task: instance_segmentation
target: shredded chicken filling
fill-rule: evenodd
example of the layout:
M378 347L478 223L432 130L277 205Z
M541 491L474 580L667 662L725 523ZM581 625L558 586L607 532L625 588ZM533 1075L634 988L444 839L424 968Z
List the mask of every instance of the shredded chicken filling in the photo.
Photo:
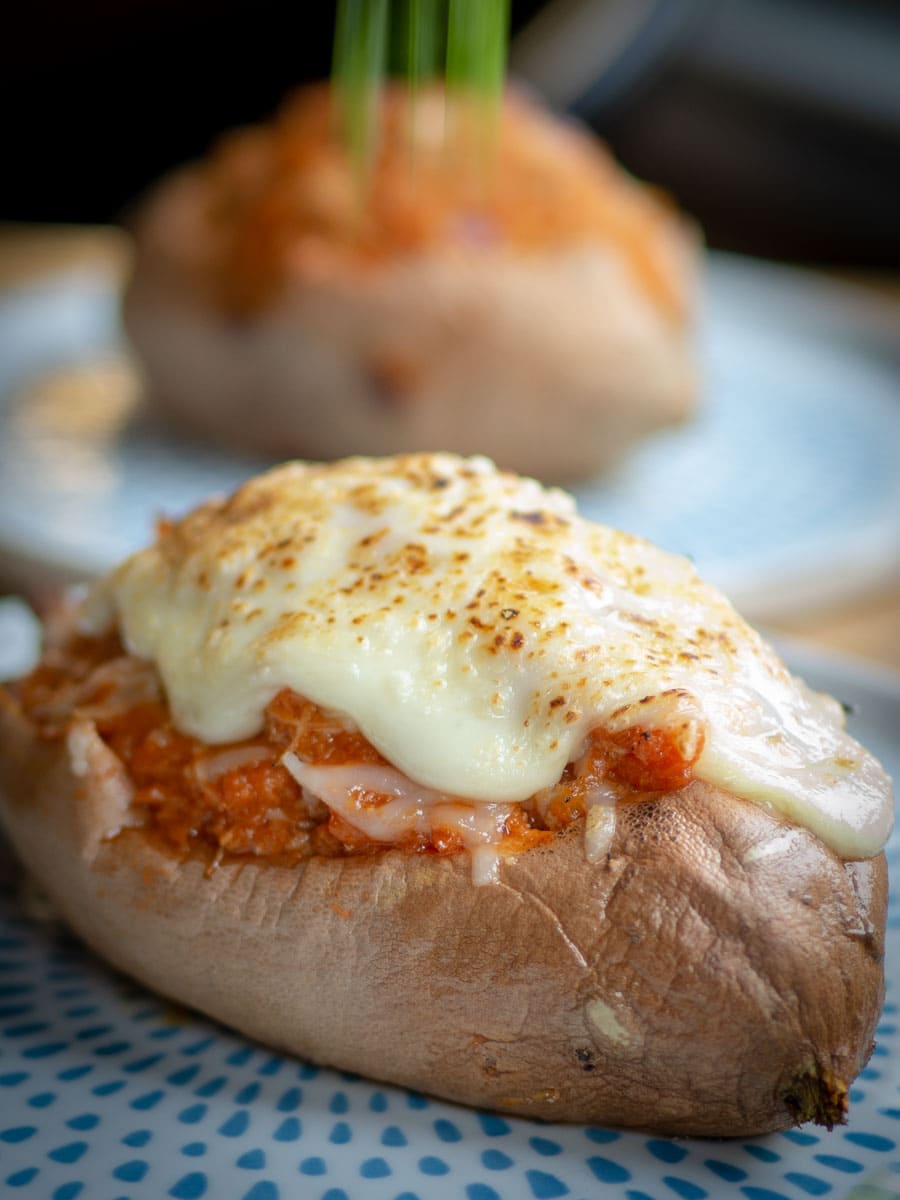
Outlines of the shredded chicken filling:
M520 803L481 803L435 792L410 780L387 761L351 723L285 688L265 708L263 729L252 740L213 746L181 733L173 724L153 665L125 654L115 635L101 638L70 638L15 687L22 708L48 740L63 737L74 720L91 720L103 741L123 763L135 788L131 804L136 820L174 852L184 855L200 842L217 854L252 855L294 861L313 855L371 854L390 846L418 853L515 853L542 844L575 820L585 818L587 855L594 860L606 852L613 832L615 804L686 786L702 747L702 735L690 721L661 728L628 727L617 730L593 730L576 761L568 763L559 782ZM491 864L482 857L480 871L491 878Z

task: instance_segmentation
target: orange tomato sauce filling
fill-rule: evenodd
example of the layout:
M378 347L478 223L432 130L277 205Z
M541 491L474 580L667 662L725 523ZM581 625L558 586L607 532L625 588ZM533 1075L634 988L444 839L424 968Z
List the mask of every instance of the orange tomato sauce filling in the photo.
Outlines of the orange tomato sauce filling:
M678 323L688 316L681 232L671 204L659 193L629 178L597 141L511 95L505 99L496 127L485 126L475 105L457 101L445 105L441 91L422 91L413 109L402 86L386 86L380 100L380 135L374 161L363 188L358 170L340 144L335 103L326 85L298 90L270 124L238 131L224 138L202 169L212 233L213 268L222 302L237 313L263 307L284 280L291 277L327 279L421 252L456 255L485 250L538 252L598 241L618 247L639 286L658 309Z
M267 706L260 735L242 742L210 746L177 730L154 682L157 697L119 705L110 666L125 665L152 674L152 667L125 656L116 636L97 639L74 638L12 688L21 706L48 739L60 737L73 716L90 716L100 736L124 764L134 787L132 805L146 827L172 851L184 855L199 843L212 847L216 854L259 855L293 862L312 855L373 854L386 848L314 797L309 797L279 760L288 750L314 766L390 765L359 731L287 688L279 692ZM688 761L676 736L664 730L633 727L617 733L595 729L579 762L568 764L558 785L520 805L512 804L497 850L513 854L545 842L585 813L599 781L615 784L622 801L646 799L648 793L677 790L690 782L693 760ZM451 827L434 826L425 833L409 834L397 845L412 852L446 854L465 849L460 831ZM358 807L376 807L394 798L360 788L352 792Z

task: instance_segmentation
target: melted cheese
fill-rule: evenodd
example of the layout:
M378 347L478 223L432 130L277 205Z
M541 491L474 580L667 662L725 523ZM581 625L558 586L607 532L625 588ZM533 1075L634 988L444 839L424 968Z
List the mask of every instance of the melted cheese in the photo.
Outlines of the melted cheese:
M452 829L465 847L470 849L499 842L512 813L509 804L464 801L416 784L391 767L358 765L316 767L299 759L296 754L288 752L280 760L298 783L314 798L321 801L372 840L389 844L400 843L411 835L429 835L436 827Z
M520 801L555 783L595 726L621 727L689 709L705 735L695 776L790 817L848 858L878 853L891 830L891 784L879 764L846 733L839 705L808 690L689 563L628 535L583 520L566 494L496 470L487 460L419 454L383 460L351 459L328 466L289 464L253 480L227 500L210 502L162 534L158 543L132 557L96 589L83 611L86 626L118 622L130 651L157 664L178 727L211 743L251 737L261 728L264 706L284 686L351 718L391 764L416 783L448 796L494 804ZM679 705L639 703L674 689L684 698Z

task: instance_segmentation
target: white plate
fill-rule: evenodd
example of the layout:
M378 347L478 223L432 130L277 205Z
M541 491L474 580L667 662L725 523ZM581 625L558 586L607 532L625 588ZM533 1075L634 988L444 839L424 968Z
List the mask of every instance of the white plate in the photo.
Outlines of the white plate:
M706 377L706 401L696 421L646 442L612 480L576 489L585 514L644 535L667 548L692 556L704 577L721 585L748 616L771 617L815 603L846 598L900 571L900 317L859 291L794 270L727 256L712 255L700 349ZM114 284L106 275L72 272L0 298L0 548L33 577L101 571L148 539L152 521L161 512L178 513L214 491L229 489L261 464L185 441L142 413L122 349Z
M120 978L55 928L28 916L7 857L0 858L0 1191L32 1200L99 1200L205 1196L253 1200L507 1200L603 1197L607 1200L803 1200L895 1200L900 1194L900 908L895 895L889 915L886 1007L874 1056L851 1091L850 1125L830 1132L809 1126L780 1135L731 1141L671 1140L592 1127L553 1125L480 1113L286 1059L166 1004ZM789 648L790 661L813 685L829 688L854 709L850 727L900 775L900 677ZM900 869L900 840L894 838L889 855L895 880Z

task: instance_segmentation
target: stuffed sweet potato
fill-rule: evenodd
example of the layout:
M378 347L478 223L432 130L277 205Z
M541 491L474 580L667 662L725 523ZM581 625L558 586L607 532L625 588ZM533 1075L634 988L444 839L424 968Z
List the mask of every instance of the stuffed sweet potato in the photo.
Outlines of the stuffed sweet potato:
M333 457L429 450L488 453L506 467L553 479L578 477L616 465L636 439L687 416L696 404L697 377L692 340L697 234L662 197L628 177L590 136L510 94L502 110L493 162L480 173L453 132L454 112L438 89L419 94L414 113L407 90L388 87L381 101L379 153L363 194L355 167L338 142L330 92L323 86L300 90L270 124L232 134L206 159L163 180L135 219L136 262L124 299L124 321L155 404L212 440L277 456Z
M495 471L487 461L426 455L282 468L162 529L156 545L129 560L52 629L42 665L2 696L2 818L20 854L78 933L110 961L155 989L283 1050L460 1101L527 1115L635 1126L673 1134L749 1135L812 1119L828 1125L844 1120L849 1084L868 1059L881 1003L890 783L875 761L843 731L839 705L808 691L689 565L642 542L580 520L565 495Z

